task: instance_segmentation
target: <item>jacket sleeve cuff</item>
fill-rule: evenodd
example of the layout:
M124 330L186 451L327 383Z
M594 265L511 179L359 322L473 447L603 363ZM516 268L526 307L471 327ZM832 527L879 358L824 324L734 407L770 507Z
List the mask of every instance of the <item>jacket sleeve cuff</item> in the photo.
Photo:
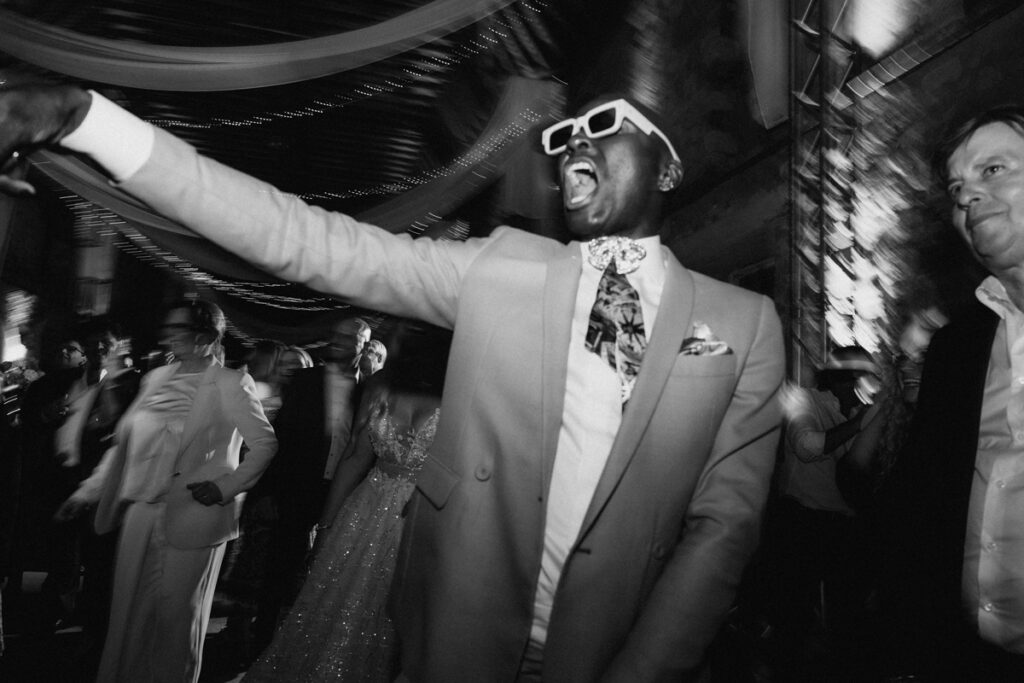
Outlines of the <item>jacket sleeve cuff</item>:
M61 145L70 150L88 155L105 169L117 183L129 178L144 165L151 153L154 141L154 127L94 91L90 91L92 102L89 111L80 126L61 141Z

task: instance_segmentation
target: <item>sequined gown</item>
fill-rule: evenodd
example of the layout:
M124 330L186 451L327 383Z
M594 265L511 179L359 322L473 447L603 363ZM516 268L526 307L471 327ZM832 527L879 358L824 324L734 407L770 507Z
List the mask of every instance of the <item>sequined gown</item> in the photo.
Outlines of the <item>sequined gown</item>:
M294 605L276 633L271 644L243 679L248 683L262 681L309 682L313 681L392 682L397 674L397 651L394 627L386 613L387 596L393 576L402 528L401 511L413 492L417 472L434 437L439 413L437 409L418 431L396 430L385 401L379 401L371 412L368 424L369 437L377 460L364 481L349 496L326 533Z

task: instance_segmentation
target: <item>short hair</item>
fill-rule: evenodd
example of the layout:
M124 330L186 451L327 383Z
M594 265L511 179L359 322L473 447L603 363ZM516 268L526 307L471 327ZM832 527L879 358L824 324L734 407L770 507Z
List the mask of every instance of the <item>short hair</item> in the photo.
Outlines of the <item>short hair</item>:
M313 361L309 353L304 349L298 346L290 345L285 348L281 353L279 357L279 361L290 354L295 356L301 368L309 368L313 367Z
M259 339L254 345L246 360L249 374L257 381L262 381L273 375L279 362L280 356L286 348L282 342L268 339Z
M355 324L358 328L358 333L361 334L368 331L372 331L370 325L363 319L359 317L346 317L340 319L333 324L331 328L332 332L336 331L338 328L347 323Z
M819 374L819 383L828 386L838 382L851 381L862 375L869 374L877 376L882 375L872 354L861 346L851 345L836 348L829 352L828 356Z
M117 349L119 340L127 339L118 326L102 316L83 321L78 328L78 333L75 339L80 342L90 356L98 348L95 342L99 342L101 355L105 355L112 349Z
M382 341L375 339L369 340L364 348L364 353L369 349L374 349L379 353L381 363L385 362L387 358L387 348Z
M189 311L190 321L194 331L213 337L210 343L218 342L222 339L226 329L226 319L222 310L214 303L196 298L178 300L170 305L167 311L182 310Z
M1024 137L1024 106L1015 104L1005 104L988 109L946 129L932 155L931 162L933 173L944 184L948 182L948 162L956 150L979 129L987 125L995 123L1002 123L1008 125Z

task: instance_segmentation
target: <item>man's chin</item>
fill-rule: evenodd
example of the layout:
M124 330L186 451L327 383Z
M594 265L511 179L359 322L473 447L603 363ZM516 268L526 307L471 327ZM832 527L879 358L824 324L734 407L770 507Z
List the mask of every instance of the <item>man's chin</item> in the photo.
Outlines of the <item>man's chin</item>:
M565 216L566 224L569 231L574 237L583 238L591 238L596 237L604 233L604 226L605 222L595 215L590 206L585 206L580 208L572 210L565 210Z

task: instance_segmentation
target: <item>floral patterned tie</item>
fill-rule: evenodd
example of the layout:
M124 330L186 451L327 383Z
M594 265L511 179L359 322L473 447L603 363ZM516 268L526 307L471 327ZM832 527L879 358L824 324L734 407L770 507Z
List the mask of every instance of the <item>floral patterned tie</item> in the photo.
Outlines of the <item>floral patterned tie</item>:
M636 290L618 270L614 261L605 268L599 284L595 302L591 312L585 339L585 347L603 359L619 374L622 404L623 408L631 395L647 343L639 297Z

